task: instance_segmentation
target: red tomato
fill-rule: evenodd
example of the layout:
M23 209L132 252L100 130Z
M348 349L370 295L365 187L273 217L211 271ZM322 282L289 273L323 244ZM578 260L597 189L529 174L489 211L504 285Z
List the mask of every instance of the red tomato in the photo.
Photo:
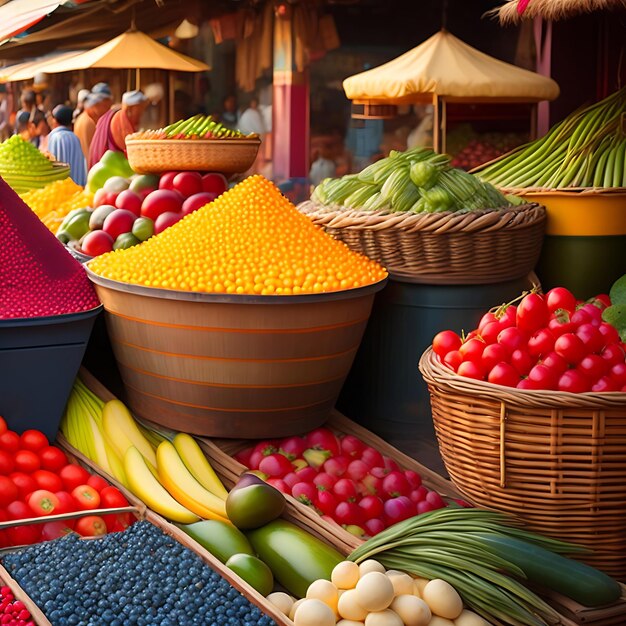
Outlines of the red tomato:
M516 370L514 366L507 363L499 363L488 373L488 380L490 383L512 387L516 387L520 380L520 373Z
M100 491L101 505L104 508L116 508L130 506L126 498L119 489L110 485Z
M8 429L7 424L4 418L0 416L0 435L1 435L8 431L6 430Z
M92 487L100 493L106 488L109 487L109 483L105 479L100 476L96 475L91 475L88 480L86 484Z
M555 352L551 352L543 358L542 363L551 369L555 371L560 375L568 369L568 364L566 360Z
M583 393L591 390L591 384L588 378L586 378L578 369L570 369L563 373L559 379L558 384L558 390L573 393Z
M443 359L443 363L452 370L456 372L459 366L463 361L463 356L458 350L454 350L445 355Z
M19 489L15 484L9 477L5 476L0 476L0 507L3 507L7 505L16 500L19 494Z
M478 380L484 380L485 376L485 372L483 367L480 363L469 361L465 361L460 364L457 373L462 376Z
M68 460L66 454L61 450L55 446L48 446L40 450L39 455L42 469L55 472L59 472L64 466L68 464Z
M34 517L33 513L27 503L23 501L16 500L7 505L6 509L9 519L13 520L17 520Z
M90 515L78 519L75 526L75 530L82 536L100 536L107 533L107 529L105 521L100 516Z
M603 376L594 383L591 388L591 391L596 392L612 392L619 391L620 389L613 379L609 376Z
M71 494L82 510L87 510L96 509L99 507L101 499L99 493L92 487L86 484L78 486L72 490Z
M591 354L584 357L577 366L577 369L591 381L596 381L607 373L609 366L607 362L599 355L595 354Z
M516 327L529 333L533 333L547 325L549 320L549 313L547 305L543 297L536 293L530 293L522 299L517 309L516 316Z
M500 321L493 321L486 324L480 331L480 335L483 340L488 344L494 344L497 340L499 333L505 328Z
M493 322L498 320L494 313L491 310L482 316L480 320L478 325L478 329L479 333L483 330L486 325Z
M549 311L553 312L559 309L563 309L572 312L576 309L576 298L568 289L561 287L556 287L547 292L545 296L546 304Z
M487 344L483 341L476 338L471 338L460 346L459 350L465 362L470 362L479 363L483 352Z
M29 450L36 452L50 445L47 438L40 430L30 429L23 432L20 438L21 449Z
M63 482L59 476L51 471L41 469L33 472L31 475L36 482L39 488L55 492L63 489Z
M589 353L595 353L601 351L605 344L605 338L596 326L591 323L580 324L576 331L576 334L582 341Z
M626 363L617 363L611 367L610 373L610 377L614 380L617 386L621 388L626 382Z
M0 530L0 547L7 547L11 545L9 537L7 530ZM4 509L0 509L0 522L5 522L9 520L9 517L7 513Z
M615 327L603 321L598 327L598 331L603 335L604 339L604 347L610 344L615 343L619 343L620 339L619 334Z
M609 294L597 294L591 301L595 306L599 306L600 310L608 307L612 304Z
M500 332L497 339L498 343L502 345L508 349L510 353L519 348L524 348L527 344L529 336L526 332L514 326L506 328Z
M529 373L528 378L531 381L536 384L535 389L540 389L555 390L557 389L560 373L544 364L538 364L533 367Z
M101 516L105 520L107 531L110 532L118 532L126 530L133 523L135 519L131 513L126 514L121 514Z
M74 520L58 521L59 520L45 523L42 528L42 539L45 541L59 538L73 532Z
M433 342L433 351L442 359L448 352L459 349L462 343L462 341L458 334L450 330L444 330L435 335Z
M21 498L25 498L38 488L38 485L33 477L23 472L12 472L9 476L17 487Z
M14 453L18 451L20 447L20 436L12 430L7 430L0 435L0 448L10 453Z
M575 332L577 326L570 321L568 312L563 314L555 317L550 320L548 324L548 328L556 338L566 333Z
M625 361L625 354L624 350L621 345L617 343L607 345L602 351L601 354L602 358L606 360L611 366Z
M528 374L532 368L536 363L536 358L531 357L527 351L522 349L518 349L513 351L509 359L510 363L520 376L524 376Z
M28 505L33 513L38 516L44 516L53 514L58 508L60 504L58 497L53 492L43 489L39 489L31 494L28 499Z
M499 320L502 325L503 329L509 327L514 326L516 322L516 318L517 308L515 305L508 305Z
M78 510L78 506L71 494L66 491L56 491L55 494L59 500L60 503L58 513L65 513L74 512Z
M19 471L31 474L40 468L40 461L38 455L34 452L30 450L20 450L15 453L14 461L16 471Z
M8 535L12 546L30 545L38 542L40 539L42 531L41 524L31 524L29 525L24 525L12 527L7 530Z
M567 333L557 338L554 348L555 352L566 360L569 364L574 365L578 364L588 353L587 349L581 338L572 333Z
M62 480L65 490L70 492L78 486L84 484L86 484L90 476L89 472L83 468L75 464L70 463L64 467L59 471L59 475Z
M14 460L12 454L4 450L0 450L0 475L9 475L13 471L14 467Z
M528 341L528 352L534 356L541 356L550 353L554 348L556 338L549 328L541 328L532 335Z
M516 388L526 390L537 390L541 388L538 383L535 382L528 378L522 378L517 385Z

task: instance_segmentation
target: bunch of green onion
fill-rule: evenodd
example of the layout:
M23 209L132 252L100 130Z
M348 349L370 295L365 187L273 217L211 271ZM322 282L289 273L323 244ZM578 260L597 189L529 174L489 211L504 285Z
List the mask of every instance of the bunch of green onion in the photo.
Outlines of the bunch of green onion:
M341 205L349 208L369 211L410 212L414 213L471 210L509 206L511 202L490 184L484 182L462 170L450 166L450 157L422 148L415 148L405 152L391 151L389 156L370 165L357 174L323 180L314 190L311 200L327 205Z
M513 624L517 626L541 626L558 622L559 617L553 608L516 579L526 579L525 572L498 554L482 536L487 533L524 540L556 553L582 551L580 547L544 537L511 525L511 520L503 514L482 509L444 508L399 522L366 541L349 555L348 559L359 563L368 559L375 559L388 569L395 569L428 579L443 579L454 587L468 606L492 624Z
M473 172L483 180L505 189L518 189L607 188L626 187L626 134L626 88L622 88L607 98L587 108L575 111L555 126L543 137L522 146L488 164L476 168Z

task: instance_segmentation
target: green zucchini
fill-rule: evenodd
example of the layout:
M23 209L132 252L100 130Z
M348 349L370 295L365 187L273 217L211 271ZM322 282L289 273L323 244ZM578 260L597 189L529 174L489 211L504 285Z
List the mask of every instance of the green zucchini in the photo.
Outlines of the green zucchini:
M261 527L246 532L247 537L259 558L269 566L275 578L286 590L297 598L305 597L307 589L313 581L323 578L330 580L331 572L338 563L344 560L344 556L327 544L295 525L282 519L276 519Z
M484 541L485 548L516 565L526 574L528 581L566 596L587 607L595 607L610 604L618 600L621 594L621 588L617 581L600 571L586 564L567 558L525 541L488 533L474 533Z

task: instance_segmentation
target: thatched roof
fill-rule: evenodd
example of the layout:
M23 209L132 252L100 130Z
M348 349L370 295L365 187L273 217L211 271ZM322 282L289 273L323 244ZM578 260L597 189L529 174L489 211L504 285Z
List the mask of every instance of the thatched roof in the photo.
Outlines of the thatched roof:
M548 20L556 21L572 17L580 14L617 8L626 9L626 0L509 0L504 4L488 13L497 16L502 24L518 23L522 19L531 19L538 17Z

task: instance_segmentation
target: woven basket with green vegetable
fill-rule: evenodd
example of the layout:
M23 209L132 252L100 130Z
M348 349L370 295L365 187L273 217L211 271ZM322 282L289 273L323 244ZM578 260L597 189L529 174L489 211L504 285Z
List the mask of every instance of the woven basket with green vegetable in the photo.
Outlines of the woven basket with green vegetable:
M392 151L389 156L369 166L357 174L322 181L314 190L310 200L297 207L317 224L352 248L385 265L391 274L429 284L484 284L516 279L527 275L533 268L539 256L545 228L545 209L538 204L523 204L518 198L505 196L492 185L450 165L450 157L420 147L406 152Z

